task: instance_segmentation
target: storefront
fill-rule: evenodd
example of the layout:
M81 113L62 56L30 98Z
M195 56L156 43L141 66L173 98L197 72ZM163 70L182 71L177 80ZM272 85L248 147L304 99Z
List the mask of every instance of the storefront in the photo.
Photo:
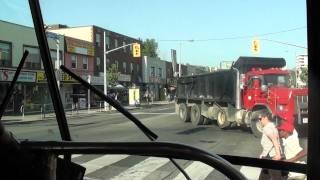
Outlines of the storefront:
M36 79L36 73L31 71L22 71L19 76L16 85L14 89L14 92L10 101L7 110L6 108L6 112L11 113L19 113L20 111L21 106L24 105L25 107L34 106L38 103L38 95L36 95L37 88L35 83ZM15 70L9 69L3 69L1 70L0 71L0 99L1 103L6 94L6 92L12 80L15 73Z

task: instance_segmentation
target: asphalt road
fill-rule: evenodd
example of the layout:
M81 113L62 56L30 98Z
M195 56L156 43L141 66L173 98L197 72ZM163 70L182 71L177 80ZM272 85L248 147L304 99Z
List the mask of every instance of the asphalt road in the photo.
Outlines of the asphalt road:
M182 123L174 112L174 105L162 105L155 107L134 110L130 111L148 127L159 136L158 141L166 141L183 143L200 148L212 153L234 155L252 157L257 157L261 151L260 140L254 137L250 132L238 128L227 130L221 130L214 124L195 127L190 123ZM162 158L121 155L120 155L74 155L72 160L86 167L87 171L85 175L86 179L184 179L183 177L168 159ZM73 141L120 141L124 142L137 141L149 141L141 131L129 120L125 118L121 113L96 113L84 117L70 118L68 122ZM6 128L14 133L17 138L37 140L60 140L60 136L57 124L54 119L24 123L19 123L7 125ZM177 160L193 179L226 179L221 173L202 163L182 160ZM245 174L250 179L256 179L260 172L260 168L255 168L240 166L234 166L239 170Z

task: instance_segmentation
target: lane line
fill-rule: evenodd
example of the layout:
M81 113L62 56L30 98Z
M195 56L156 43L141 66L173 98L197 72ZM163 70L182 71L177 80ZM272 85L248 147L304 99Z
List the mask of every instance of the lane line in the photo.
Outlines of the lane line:
M200 180L204 179L215 169L201 162L196 161L192 163L191 163L185 170L187 174L188 174L191 179L195 179ZM176 180L185 180L184 174L180 173L173 179Z
M169 162L170 161L166 158L163 158L151 157L135 165L118 175L111 179L114 180L140 180L144 178L165 164Z
M248 180L254 180L258 179L261 171L261 168L251 167L247 166L243 166L240 168L240 172L243 173Z
M100 157L89 161L80 165L83 166L86 168L85 176L86 175L93 172L106 166L108 166L119 161L124 159L128 157L130 155L105 155Z

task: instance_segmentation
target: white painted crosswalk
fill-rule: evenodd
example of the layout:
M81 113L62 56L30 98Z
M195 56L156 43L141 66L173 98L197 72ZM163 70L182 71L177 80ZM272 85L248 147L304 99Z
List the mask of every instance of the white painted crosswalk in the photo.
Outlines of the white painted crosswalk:
M114 180L137 180L142 179L147 176L154 171L168 162L170 161L166 158L161 158L151 157L147 159L130 168L124 172L113 178L111 179Z
M129 160L132 156L126 155L104 155L98 156L77 155L73 155L72 157L75 163L82 158L86 160L79 164L86 168L85 179L90 180L102 180L106 179L119 180L133 180L148 179L151 177L158 177L153 175L159 174L160 171L167 171L168 177L163 178L159 176L159 180L160 179L181 180L186 179L182 173L177 173L177 169L172 166L169 159L165 158L151 157L140 157L140 160L136 162L132 158ZM203 163L196 161L187 163L190 165L185 166L184 169L191 179L202 180L212 179L216 170L213 168ZM258 179L261 169L262 168L258 168L243 166L237 168L245 175L247 179L252 180ZM101 173L95 173L103 168L113 166L120 161L124 164L129 166L120 168L119 172L113 172L112 176L108 178L102 177ZM171 164L170 168L163 168L169 165ZM130 161L130 164L125 161Z
M86 168L86 170L85 174L88 174L102 168L106 166L108 166L121 160L122 160L129 156L127 155L105 155L103 156L92 160L82 164L80 165Z
M243 173L248 180L254 180L258 179L259 176L261 171L261 168L251 167L246 166L242 166L240 169L240 172Z
M200 162L196 161L191 164L185 169L186 172L192 180L193 179L202 180L206 178L214 169L212 167ZM179 173L177 177L174 178L174 180L185 180L185 178L183 174L181 173Z

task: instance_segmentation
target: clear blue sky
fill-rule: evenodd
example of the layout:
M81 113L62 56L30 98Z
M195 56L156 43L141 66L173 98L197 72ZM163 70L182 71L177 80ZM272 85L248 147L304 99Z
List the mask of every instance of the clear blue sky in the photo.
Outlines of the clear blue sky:
M163 59L170 60L170 49L176 49L179 56L180 46L180 41L162 41L166 40L210 39L234 37L237 36L249 36L281 31L306 26L306 5L304 0L270 0L266 1L250 0L199 0L195 1L187 0L116 0L112 1L108 0L87 1L83 0L56 0L52 1L44 0L40 0L45 21L46 24L65 24L70 26L97 25L116 32L136 38L154 38L158 41L159 47L159 54ZM182 62L199 65L218 66L220 61L229 60L235 60L240 56L253 56L250 49L250 45L252 37L236 39L205 41L198 41L190 42L182 41ZM0 19L27 25L32 25L30 14L27 4L27 0L1 0L0 5L1 9L0 14ZM294 67L295 63L295 54L306 53L305 49L298 48L261 40L261 53L257 56L278 57L284 57L287 61L288 68ZM307 40L306 27L298 30L277 34L260 37L263 38L286 42L307 47Z

